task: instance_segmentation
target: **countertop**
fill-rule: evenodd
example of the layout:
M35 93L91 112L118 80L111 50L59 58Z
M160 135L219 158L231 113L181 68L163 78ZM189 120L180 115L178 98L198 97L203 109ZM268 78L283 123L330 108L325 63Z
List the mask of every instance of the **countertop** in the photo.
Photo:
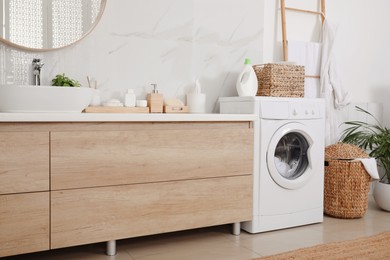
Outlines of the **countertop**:
M168 114L156 113L152 114L146 113L72 113L0 113L0 122L179 122L181 121L186 122L205 121L203 122L220 121L253 121L257 120L257 116L254 114L189 114Z

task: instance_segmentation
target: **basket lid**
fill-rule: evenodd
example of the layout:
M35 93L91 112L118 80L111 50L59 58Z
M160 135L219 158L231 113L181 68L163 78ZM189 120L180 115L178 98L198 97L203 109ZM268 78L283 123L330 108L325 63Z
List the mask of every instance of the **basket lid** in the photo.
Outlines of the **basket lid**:
M330 145L325 148L325 160L338 159L348 159L365 158L369 158L369 157L366 152L362 149L355 145L340 142L336 144Z

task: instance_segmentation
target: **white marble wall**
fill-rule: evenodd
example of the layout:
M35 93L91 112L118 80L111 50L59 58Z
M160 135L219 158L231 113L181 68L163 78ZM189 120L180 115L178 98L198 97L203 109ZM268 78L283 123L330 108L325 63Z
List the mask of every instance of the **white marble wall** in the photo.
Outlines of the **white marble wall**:
M35 53L16 50L0 44L0 84L27 84L32 83L30 63L34 57L42 58L45 64L42 71L42 85L48 85L55 74L64 73L80 81L83 85L87 85L86 75L97 79L103 101L112 98L123 99L126 88L134 88L139 99L143 99L151 89L150 83L158 83L160 93L167 97L178 97L185 102L185 95L193 85L195 79L199 78L203 91L207 96L206 112L218 112L216 102L219 96L236 96L235 83L240 69L246 57L252 58L253 63L261 63L263 58L263 1L254 0L107 0L105 12L100 22L92 33L74 46L55 51Z

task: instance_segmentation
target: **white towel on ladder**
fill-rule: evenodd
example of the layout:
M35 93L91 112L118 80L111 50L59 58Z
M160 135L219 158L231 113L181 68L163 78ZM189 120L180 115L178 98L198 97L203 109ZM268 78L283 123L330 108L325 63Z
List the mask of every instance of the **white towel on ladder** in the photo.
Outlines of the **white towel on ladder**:
M321 51L322 43L311 42L293 41L288 41L288 61L295 62L296 64L305 66L305 74L312 76L320 76L321 58ZM305 83L304 96L308 98L318 98L320 95L320 82L319 78L315 78L305 77Z

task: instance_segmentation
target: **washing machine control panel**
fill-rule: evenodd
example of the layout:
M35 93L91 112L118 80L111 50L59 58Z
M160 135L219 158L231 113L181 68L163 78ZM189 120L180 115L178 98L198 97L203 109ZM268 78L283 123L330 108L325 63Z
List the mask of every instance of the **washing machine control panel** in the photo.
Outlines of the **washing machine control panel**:
M227 97L219 99L220 103L220 113L256 113L260 118L267 119L286 119L284 120L293 119L313 119L324 118L325 114L325 105L323 99L315 98L312 99L308 98L265 97L264 97Z
M315 102L306 101L304 102L289 102L289 118L296 119L312 119L319 118L323 117L323 112L319 103Z
M319 99L313 100L301 98L302 99L298 99L294 99L272 100L263 100L259 104L259 112L260 118L267 119L292 119L296 120L301 119L316 119L324 117L324 103Z

